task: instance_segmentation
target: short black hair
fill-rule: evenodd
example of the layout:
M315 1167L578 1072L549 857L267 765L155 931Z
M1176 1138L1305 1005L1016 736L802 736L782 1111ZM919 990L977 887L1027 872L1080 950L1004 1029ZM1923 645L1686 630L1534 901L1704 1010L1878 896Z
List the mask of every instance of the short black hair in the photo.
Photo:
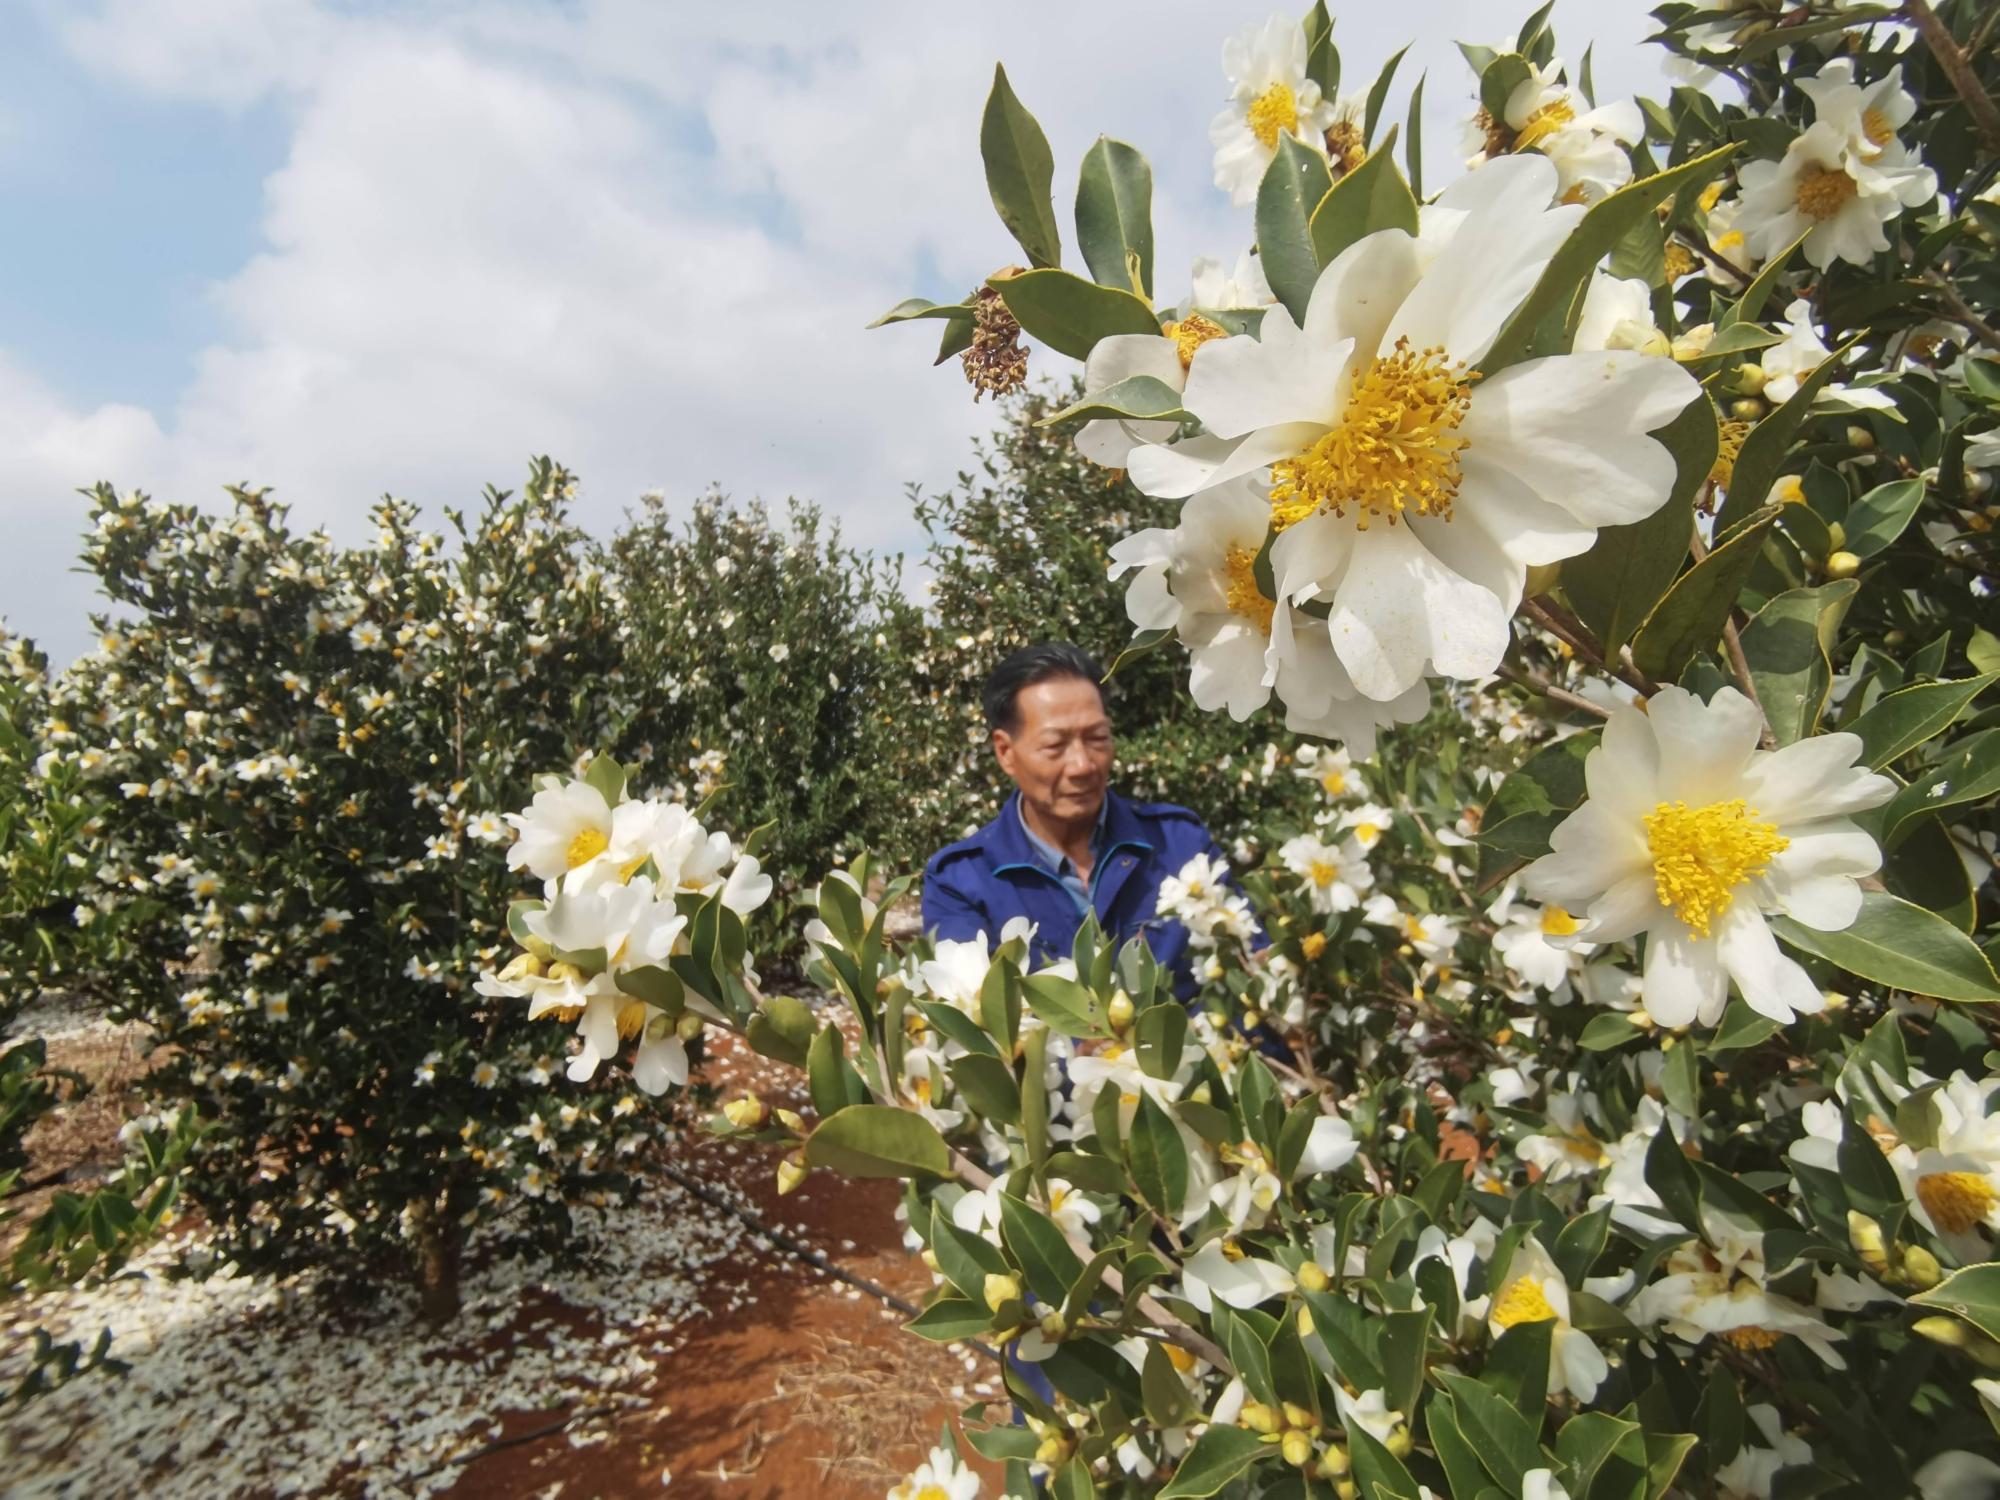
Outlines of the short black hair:
M1058 677L1077 677L1097 688L1101 700L1108 702L1101 667L1087 652L1069 642L1041 642L1017 650L1000 661L987 676L982 693L982 705L989 728L1013 733L1019 728L1018 697L1023 688Z

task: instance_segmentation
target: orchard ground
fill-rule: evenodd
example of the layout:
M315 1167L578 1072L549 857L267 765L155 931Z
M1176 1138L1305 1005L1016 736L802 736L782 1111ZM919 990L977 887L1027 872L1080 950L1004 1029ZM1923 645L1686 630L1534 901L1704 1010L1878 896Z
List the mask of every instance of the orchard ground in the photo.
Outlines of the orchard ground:
M172 1280L170 1266L203 1239L200 1223L186 1219L111 1285L23 1299L10 1309L10 1335L38 1326L87 1343L108 1325L129 1374L87 1376L0 1418L0 1447L12 1495L290 1493L584 1497L671 1493L728 1496L877 1497L920 1460L954 1412L999 1390L995 1364L970 1348L929 1345L900 1331L903 1316L876 1293L920 1302L930 1279L902 1246L895 1183L848 1183L822 1173L780 1200L770 1155L690 1133L648 1169L642 1199L596 1224L605 1259L586 1272L519 1263L481 1264L467 1277L465 1312L443 1331L426 1329L399 1288L364 1297L292 1281ZM75 1187L110 1168L145 1065L142 1035L97 1018L72 1015L45 1024L53 1064L88 1076L94 1090L37 1126L31 1179ZM783 1072L721 1037L707 1073L715 1087L805 1107ZM791 1246L773 1245L722 1203L783 1234ZM816 1251L851 1282L806 1263L799 1250Z

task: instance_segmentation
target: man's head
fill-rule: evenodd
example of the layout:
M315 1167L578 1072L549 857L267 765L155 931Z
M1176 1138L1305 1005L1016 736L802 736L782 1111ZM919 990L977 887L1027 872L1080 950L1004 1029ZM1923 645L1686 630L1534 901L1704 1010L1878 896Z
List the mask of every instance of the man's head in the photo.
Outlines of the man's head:
M983 701L996 758L1033 810L1052 823L1093 820L1101 808L1114 758L1113 734L1101 686L1102 670L1086 652L1068 643L1039 643L1011 654L995 667L985 682Z

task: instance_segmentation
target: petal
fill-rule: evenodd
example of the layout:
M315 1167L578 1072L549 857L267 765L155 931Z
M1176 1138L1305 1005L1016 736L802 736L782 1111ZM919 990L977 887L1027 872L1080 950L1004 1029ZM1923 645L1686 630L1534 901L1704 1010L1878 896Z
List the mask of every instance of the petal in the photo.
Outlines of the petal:
M1657 791L1660 752L1650 715L1633 706L1615 710L1604 728L1599 747L1585 758L1586 787L1591 801L1628 817L1634 824L1660 801Z
M1127 614L1136 629L1143 631L1174 628L1182 617L1182 609L1169 590L1164 568L1148 568L1136 576L1127 590L1125 600Z
M1170 445L1150 445L1131 452L1128 472L1134 484L1145 493L1160 498L1183 498L1259 469L1275 460L1300 453L1324 431L1322 424L1295 423L1256 432L1238 441L1202 436L1187 438Z
M1270 691L1263 681L1266 637L1247 622L1232 617L1204 643L1193 647L1190 691L1198 706L1209 712L1226 707L1235 720L1244 721L1268 700Z
M1123 538L1113 544L1109 551L1110 565L1106 576L1113 582L1129 569L1171 564L1175 559L1174 544L1176 534L1174 530L1163 528L1149 528Z
M1529 360L1477 385L1460 430L1473 471L1486 478L1503 471L1538 498L1590 528L1629 523L1648 517L1666 501L1676 476L1675 462L1665 446L1647 434L1670 423L1701 392L1697 381L1672 361L1631 350L1610 350Z
M1103 337L1092 348L1086 361L1084 382L1086 392L1100 392L1124 379L1142 375L1157 379L1177 390L1182 389L1186 377L1176 341L1159 335L1126 334Z
M1634 823L1593 800L1584 803L1555 827L1550 836L1551 852L1531 864L1523 873L1523 883L1536 900L1580 907L1601 898L1620 882L1647 865L1647 851Z
M1391 229L1369 234L1351 244L1320 272L1310 297L1304 324L1304 338L1329 348L1344 338L1361 358L1371 358L1379 347L1389 321L1420 279L1416 240L1403 230Z
M1651 930L1648 940L1641 996L1646 1009L1660 1025L1679 1028L1694 1024L1712 1025L1721 1016L1728 993L1728 974L1717 957L1714 940L1696 938L1678 919L1666 918Z
M1895 794L1895 782L1855 765L1865 747L1857 735L1840 732L1811 737L1756 758L1743 778L1741 795L1764 817L1780 824L1836 817L1879 806Z
M1620 879L1589 909L1590 927L1585 935L1592 944L1624 941L1647 929L1661 914L1661 907L1653 874L1649 865Z
M1798 1014L1814 1014L1824 1009L1825 999L1801 966L1781 952L1765 920L1750 902L1737 900L1727 910L1716 927L1716 952L1750 1008L1779 1022L1789 1022Z
M1438 561L1453 572L1489 591L1499 602L1504 612L1511 617L1519 602L1526 583L1527 567L1498 542L1490 524L1474 524L1465 519L1466 512L1458 512L1450 519L1406 513L1404 522ZM1584 532L1575 551L1587 550L1592 535Z
M1321 512L1298 522L1282 531L1273 543L1271 560L1274 578L1280 597L1294 603L1319 595L1329 594L1336 588L1353 553L1356 534L1350 520Z
M1486 676L1503 656L1509 639L1508 616L1493 593L1452 572L1431 555L1407 527L1379 523L1355 538L1355 560L1336 592L1328 627L1342 662L1363 694L1383 702L1400 696L1424 675L1427 659L1441 675L1469 678Z
M1264 317L1259 336L1240 335L1203 344L1196 352L1183 394L1184 408L1198 415L1209 432L1221 438L1236 438L1260 429L1304 422L1330 426L1341 410L1339 379L1352 345L1346 340L1316 346L1307 340L1282 306L1273 306Z
M1707 705L1685 689L1667 687L1650 699L1647 714L1658 742L1660 755L1659 788L1662 800L1683 799L1693 808L1740 796L1746 772L1756 751L1763 720L1755 704L1731 686L1718 690Z

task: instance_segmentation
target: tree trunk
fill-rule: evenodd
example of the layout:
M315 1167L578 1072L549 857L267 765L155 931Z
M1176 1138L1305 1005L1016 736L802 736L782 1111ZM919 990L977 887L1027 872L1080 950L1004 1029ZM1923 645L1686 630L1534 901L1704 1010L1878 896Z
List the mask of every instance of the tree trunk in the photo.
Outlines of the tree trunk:
M433 1204L419 1199L414 1216L418 1232L418 1273L421 1314L428 1323L441 1324L451 1321L460 1311L460 1263L462 1244L458 1224L438 1215Z

